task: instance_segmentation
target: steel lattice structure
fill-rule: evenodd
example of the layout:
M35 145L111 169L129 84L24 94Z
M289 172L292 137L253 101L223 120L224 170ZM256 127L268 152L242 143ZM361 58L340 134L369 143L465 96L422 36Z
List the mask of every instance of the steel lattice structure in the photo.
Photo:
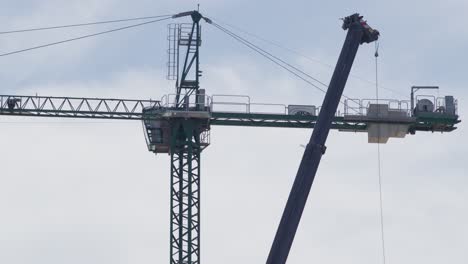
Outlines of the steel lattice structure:
M176 122L173 127L174 131L172 140L171 159L171 193L172 197L171 202L171 248L170 252L171 258L171 263L192 263L196 264L200 263L200 168L200 156L202 149L200 142L199 123L192 121L188 122Z
M155 153L165 153L170 155L171 196L170 201L170 264L200 264L200 205L201 153L210 143L210 126L231 126L289 128L314 128L317 123L318 113L300 114L293 114L285 110L279 113L252 112L248 104L246 112L214 111L212 98L208 97L200 86L199 79L201 75L199 64L199 49L201 45L201 27L199 22L203 19L210 24L210 19L205 18L197 11L176 14L173 18L191 16L193 23L170 26L169 71L168 78L176 80L176 92L174 100L165 101L100 98L0 95L0 115L13 116L105 119L120 120L139 120L143 122L149 150ZM383 118L366 115L336 115L331 118L331 128L341 131L366 132L376 125L400 125L408 129L404 132L413 134L419 131L432 131L449 132L456 129L456 124L460 122L457 115L441 113L423 113L398 119Z
M112 119L116 119L139 120L143 119L143 109L148 108L152 108L161 106L160 101L148 100L117 99L103 98L60 97L44 96L38 96L0 95L0 110L2 115L12 115L37 116L58 117L81 118Z

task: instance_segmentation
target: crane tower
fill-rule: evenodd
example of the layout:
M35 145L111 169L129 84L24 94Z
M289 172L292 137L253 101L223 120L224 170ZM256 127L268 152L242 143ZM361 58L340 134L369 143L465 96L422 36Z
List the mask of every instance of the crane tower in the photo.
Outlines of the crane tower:
M226 95L207 95L200 85L201 69L200 71L201 22L213 23L196 10L177 14L172 18L191 17L192 22L187 24L172 24L168 26L169 57L167 78L175 81L175 93L163 96L161 100L130 100L126 99L38 96L0 95L0 115L11 116L78 118L127 120L141 120L143 124L148 150L156 154L168 154L170 158L170 177L171 181L170 202L170 264L200 264L200 208L201 152L210 145L210 126L232 126L286 128L315 128L321 108L311 105L287 105L275 104L280 110L269 112L255 110L268 104L255 104L248 96L235 96L229 97L240 100L234 105L241 106L240 110L226 110L234 104L221 99ZM345 100L342 114L330 113L330 128L342 131L363 132L368 133L369 142L385 143L390 138L401 138L420 131L452 132L460 121L457 114L457 101L451 96L439 98L414 98L412 91L410 100L372 100L350 99Z

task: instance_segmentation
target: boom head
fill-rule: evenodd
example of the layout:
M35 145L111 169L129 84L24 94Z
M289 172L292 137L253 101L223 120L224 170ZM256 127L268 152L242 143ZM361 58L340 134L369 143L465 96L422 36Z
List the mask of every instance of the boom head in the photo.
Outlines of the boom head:
M364 43L370 43L374 41L378 40L380 34L379 31L372 28L367 24L367 21L363 20L363 16L361 16L357 13L353 14L353 15L343 18L343 23L342 27L344 30L348 30L352 27L356 27L361 29L364 33L364 34L361 40L361 44Z

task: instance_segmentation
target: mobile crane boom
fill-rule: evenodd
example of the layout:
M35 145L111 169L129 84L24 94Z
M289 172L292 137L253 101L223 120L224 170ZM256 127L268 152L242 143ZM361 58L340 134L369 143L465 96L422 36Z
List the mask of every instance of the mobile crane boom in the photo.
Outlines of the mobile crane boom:
M357 51L360 44L365 43L370 43L377 40L379 36L379 32L371 28L363 19L359 14L354 14L343 19L343 29L348 31L342 50L337 63L320 111L317 122L309 142L306 147L291 191L267 260L267 264L285 264L297 230L302 214L322 156L326 151L325 143L330 130L336 112Z

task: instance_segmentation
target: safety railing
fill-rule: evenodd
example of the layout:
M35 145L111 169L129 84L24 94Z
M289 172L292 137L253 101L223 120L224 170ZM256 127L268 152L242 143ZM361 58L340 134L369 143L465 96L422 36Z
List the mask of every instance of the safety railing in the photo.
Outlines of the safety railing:
M336 118L337 117L341 117L344 116L344 109L341 109L340 106L339 107L335 113ZM318 116L322 108L322 106L316 106L316 116Z
M210 111L209 107L211 99L210 96L198 94L200 95L193 94L189 96L183 96L183 102L182 107L176 103L177 95L175 94L164 95L161 99L161 103L162 107L170 109L173 108L177 108L177 110L194 111Z
M411 116L411 107L410 101L406 100L384 99L353 99L351 98L344 101L344 115L367 115L369 108L370 104L384 104L388 105L389 109L394 111L405 112L407 116Z
M211 137L210 130L207 130L203 131L200 135L200 144L203 146L207 146L209 145L211 141Z
M212 111L222 112L243 113L248 113L271 114L287 114L287 105L283 104L265 103L252 103L250 97L245 95L232 95L220 94L218 95L212 95L210 107Z
M210 105L211 111L226 112L233 112L250 113L250 97L245 95L234 95L219 94L211 96L211 103Z
M288 115L288 105L283 104L263 103L254 103L249 96L243 95L236 95L218 94L213 96L201 95L197 96L203 96L203 100L195 100L196 95L191 95L186 101L185 108L177 108L180 109L185 109L189 111L193 111L197 109L205 109L205 111L219 112L240 113L277 114ZM388 105L388 110L401 112L408 116L412 115L410 100L382 99L359 99L349 98L344 101L344 108L337 110L335 116L352 115L367 115L371 104L383 104ZM175 100L176 94L165 95L161 100L162 107L169 108L176 107ZM434 98L431 100L439 107L443 107L445 103L444 98ZM320 106L317 106L315 111L317 115L320 111ZM454 100L456 109L458 101ZM426 97L422 95L416 98Z
M355 99L349 98L344 101L344 114L347 115L363 115L363 108L364 108L360 99Z
M447 101L446 102L446 97L437 97L435 103L435 111L438 112L446 112L448 106L446 105ZM457 115L458 115L458 100L454 99L453 102L454 111L453 113Z
M251 103L250 106L250 113L272 114L288 114L288 109L287 105L282 104L262 103Z

